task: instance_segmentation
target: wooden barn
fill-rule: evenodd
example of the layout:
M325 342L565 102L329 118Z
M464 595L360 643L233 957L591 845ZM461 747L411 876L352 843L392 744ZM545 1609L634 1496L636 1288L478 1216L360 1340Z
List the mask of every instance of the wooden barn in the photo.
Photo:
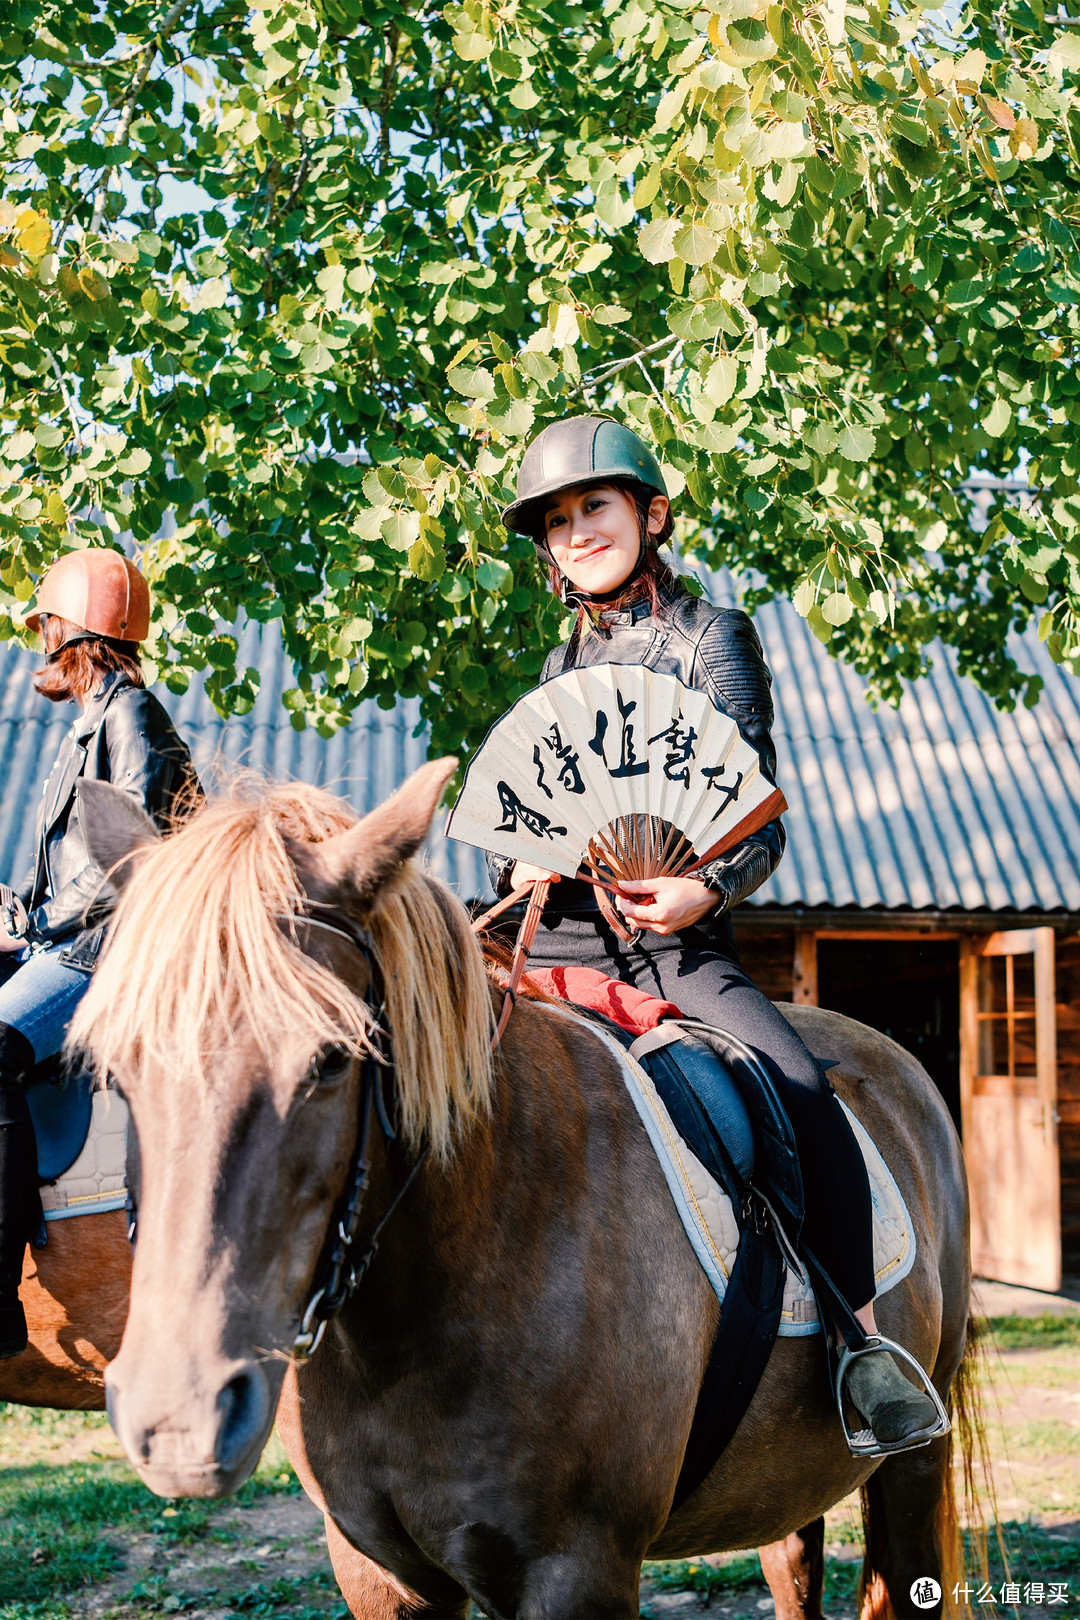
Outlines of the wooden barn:
M735 916L738 941L747 968L776 1000L816 1001L887 1032L919 1056L941 1089L963 1133L973 1193L975 1263L982 1276L1056 1290L1063 1270L1080 1274L1080 685L1051 665L1033 635L1016 644L1020 663L1045 675L1046 691L1035 711L1001 715L940 651L932 675L910 687L899 710L870 708L859 676L832 661L788 604L760 609L756 621L775 680L780 784L789 802L787 854L773 879ZM425 743L413 701L390 712L365 704L348 730L329 740L293 730L279 694L294 682L276 634L243 630L240 662L259 669L263 686L252 713L223 725L196 682L182 699L159 692L204 765L219 753L263 771L322 783L350 798L361 813L380 801L424 759ZM42 778L71 718L35 695L29 681L38 660L10 645L0 650L0 879L18 878L29 857ZM477 852L436 837L430 851L433 866L469 900L485 894L487 880ZM731 600L727 582L712 575L703 580L715 601Z

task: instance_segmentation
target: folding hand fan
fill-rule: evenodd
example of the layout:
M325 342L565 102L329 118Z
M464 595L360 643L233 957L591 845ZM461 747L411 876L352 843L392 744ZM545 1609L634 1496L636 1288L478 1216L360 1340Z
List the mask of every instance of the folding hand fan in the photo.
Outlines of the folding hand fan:
M494 726L469 765L461 793L447 820L448 836L573 878L582 867L605 887L615 889L619 880L664 875L688 875L773 819L787 807L782 795L761 773L758 752L743 740L735 722L718 711L704 694L687 688L677 678L635 665L604 664L571 671L530 691Z

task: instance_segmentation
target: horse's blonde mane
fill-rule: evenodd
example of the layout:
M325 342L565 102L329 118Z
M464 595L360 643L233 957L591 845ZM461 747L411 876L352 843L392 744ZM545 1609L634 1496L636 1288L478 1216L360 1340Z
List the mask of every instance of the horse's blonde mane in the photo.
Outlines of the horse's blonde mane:
M151 1065L172 1085L213 1089L229 1047L239 1033L271 1071L285 1041L315 1051L331 1042L362 1054L370 1047L373 1011L340 979L305 953L282 918L297 916L304 896L288 848L289 842L315 845L353 827L357 817L341 800L306 784L267 785L247 777L199 810L174 834L142 854L116 911L103 957L72 1024L68 1045L86 1056L100 1079L112 1072L126 1085L135 1085ZM380 889L363 920L374 936L385 980L402 1132L414 1149L425 1141L442 1157L450 1151L453 1130L488 1107L491 1093L491 998L483 961L460 900L410 860Z

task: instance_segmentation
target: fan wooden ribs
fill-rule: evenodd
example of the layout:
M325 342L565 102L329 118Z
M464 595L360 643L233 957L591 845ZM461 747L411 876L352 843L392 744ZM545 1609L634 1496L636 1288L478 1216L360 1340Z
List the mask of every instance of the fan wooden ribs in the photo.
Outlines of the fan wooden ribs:
M634 881L656 877L682 875L697 859L692 846L681 831L670 822L654 815L640 814L617 817L590 839L585 863L598 883L616 896L623 880Z

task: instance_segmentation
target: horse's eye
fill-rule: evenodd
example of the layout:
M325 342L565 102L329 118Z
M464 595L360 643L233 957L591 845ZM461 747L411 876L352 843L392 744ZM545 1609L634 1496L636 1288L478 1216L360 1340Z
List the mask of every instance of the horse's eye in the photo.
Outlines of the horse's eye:
M312 1078L322 1084L332 1084L345 1078L350 1071L353 1060L353 1054L345 1047L334 1045L323 1050L314 1060L311 1067Z

